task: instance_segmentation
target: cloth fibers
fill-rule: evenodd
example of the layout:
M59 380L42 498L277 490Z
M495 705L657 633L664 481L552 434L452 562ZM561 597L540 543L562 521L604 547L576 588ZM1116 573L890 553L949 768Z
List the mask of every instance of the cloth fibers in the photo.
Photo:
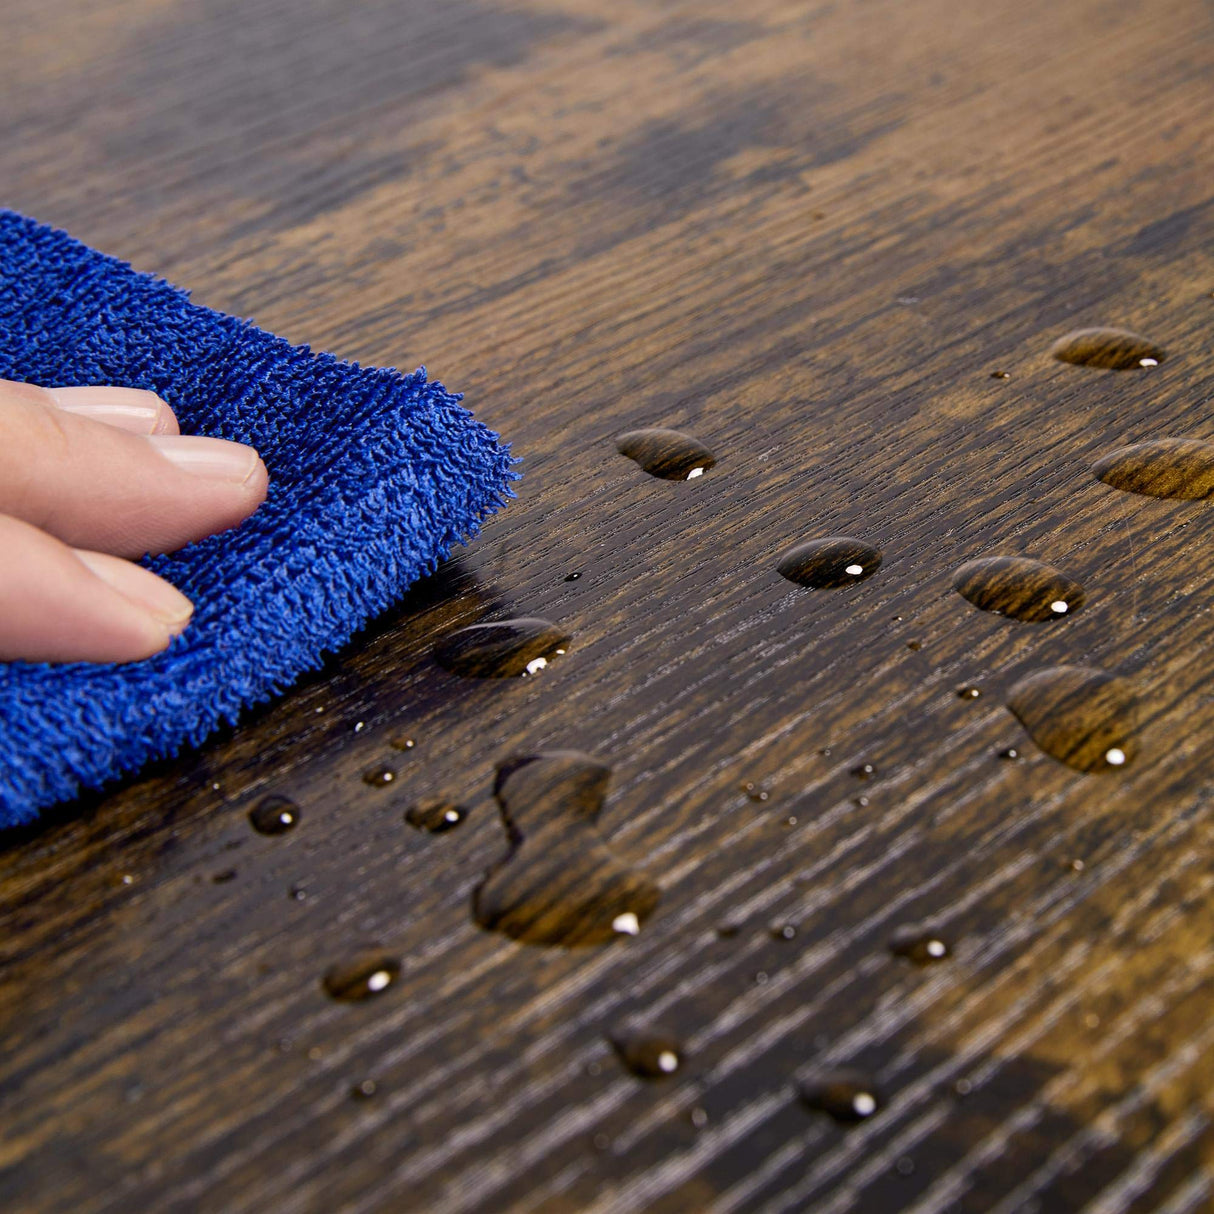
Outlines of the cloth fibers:
M402 595L509 498L512 460L506 447L422 369L410 375L352 364L293 345L242 320L191 303L185 292L16 213L0 210L0 377L48 386L117 385L154 390L174 408L183 431L247 442L258 449L270 473L266 503L238 528L144 562L195 602L192 624L164 652L144 661L122 665L0 663L0 827L24 822L44 808L202 740L221 723L235 721L242 709L284 689Z

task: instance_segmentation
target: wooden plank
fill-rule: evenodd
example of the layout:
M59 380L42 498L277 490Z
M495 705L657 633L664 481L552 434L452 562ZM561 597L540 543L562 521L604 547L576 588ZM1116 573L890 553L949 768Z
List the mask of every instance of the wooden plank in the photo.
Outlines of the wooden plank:
M1202 1211L1214 1200L1211 884L1210 505L1118 493L1090 465L1117 446L1163 437L1214 438L1208 415L1213 290L1209 14L1194 0L843 4L522 0L200 1L9 0L0 164L6 202L194 288L196 298L346 356L410 368L423 359L526 459L518 500L471 547L299 688L195 753L9 839L0 858L4 953L2 1203L9 1210L424 1211ZM611 945L568 950L518 943L473 921L473 892L508 849L492 786L506 757L560 749L595 754L612 772L595 826L543 831L543 862L580 875L594 844L661 887L654 914ZM1138 694L1137 755L1115 770L1081 774L1039 751L1004 705L1018 679L1059 664L1093 667L1128 679ZM1023 624L976 610L951 588L957 566L996 553L1044 559L1084 587L1085 607L1065 620ZM457 627L520 616L547 618L573 637L567 653L526 679L464 680L434 663L433 648ZM881 550L879 571L843 590L806 590L776 572L788 546L827 535L852 535ZM1167 351L1161 366L1117 373L1063 364L1048 353L1065 332L1101 324L1137 330ZM706 443L718 463L691 483L653 479L615 449L614 435L656 425ZM882 1107L851 1128L803 1105L797 1082L838 1066L869 1077ZM660 1027L683 1047L673 1075L642 1080L623 1067L607 1038L637 1024ZM401 960L400 976L364 1002L329 999L323 974L370 946ZM927 920L952 953L922 968L889 951L893 931ZM299 826L275 837L252 832L246 812L269 792L297 802ZM467 807L467 822L435 835L405 825L404 808L427 797Z

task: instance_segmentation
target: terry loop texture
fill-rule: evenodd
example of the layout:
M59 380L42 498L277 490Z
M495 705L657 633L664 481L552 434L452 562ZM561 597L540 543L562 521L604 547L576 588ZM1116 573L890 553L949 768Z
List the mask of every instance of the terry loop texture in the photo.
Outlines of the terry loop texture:
M298 347L237 318L189 303L187 293L15 213L0 210L0 377L51 386L112 384L155 390L174 407L184 433L202 433L250 443L261 453L270 473L269 498L241 527L145 562L194 600L192 625L163 653L143 662L119 665L0 663L0 827L28 820L39 810L202 739L245 707L278 693L395 600L511 496L512 458L498 440L422 369L408 376L389 369L364 368Z

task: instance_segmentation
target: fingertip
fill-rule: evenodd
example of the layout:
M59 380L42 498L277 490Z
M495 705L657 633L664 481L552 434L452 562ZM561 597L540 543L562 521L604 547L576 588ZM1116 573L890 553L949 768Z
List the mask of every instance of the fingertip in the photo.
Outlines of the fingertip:
M179 428L173 409L155 393L149 390L108 386L86 386L82 387L56 387L45 389L58 409L133 433L145 435L177 435Z
M188 625L194 611L193 602L168 582L139 565L107 554L73 548L74 554L93 574L149 615L166 633L163 644L158 645L158 649L163 648L172 636L179 635Z

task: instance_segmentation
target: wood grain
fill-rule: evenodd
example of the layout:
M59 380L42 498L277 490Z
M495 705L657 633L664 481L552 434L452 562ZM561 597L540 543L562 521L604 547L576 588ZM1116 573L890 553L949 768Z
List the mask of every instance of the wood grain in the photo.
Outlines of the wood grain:
M423 359L525 458L518 500L458 558L291 693L194 753L5 840L0 866L4 931L2 1208L36 1212L633 1211L1196 1212L1214 1205L1211 676L1214 515L1209 504L1125 494L1095 479L1092 463L1115 448L1161 438L1212 439L1211 15L1197 0L821 1L644 0L7 0L0 150L4 202L195 289L195 298L348 357L411 368ZM492 783L506 757L583 750L612 768L598 835L619 861L658 880L662 901L636 937L575 951L522 945L474 924L472 892L508 851ZM1139 754L1117 772L1076 773L1035 748L1003 703L1023 675L1058 665L1091 666L1130 681L1139 700ZM988 555L1025 555L1062 569L1087 592L1082 614L1038 627L972 609L950 586L954 569ZM538 616L573 635L571 651L533 678L464 680L434 663L433 648L456 627ZM884 556L874 576L834 591L791 586L775 568L789 546L831 534L860 537ZM651 478L614 448L618 434L657 426L695 435L718 463L689 483ZM1104 371L1051 358L1058 337L1095 326L1130 329L1168 352L1149 370ZM804 1106L798 1086L841 1069L871 1077L884 1107L850 1129ZM608 1039L635 1023L660 1025L683 1045L676 1074L641 1080L622 1066ZM354 1004L326 997L323 975L368 948L402 960L389 988ZM888 947L898 928L923 921L946 935L952 956L920 968ZM280 837L255 834L246 814L268 792L296 801L301 821ZM402 821L406 806L437 798L469 809L459 828L432 835ZM360 776L387 764L395 780L372 788Z

